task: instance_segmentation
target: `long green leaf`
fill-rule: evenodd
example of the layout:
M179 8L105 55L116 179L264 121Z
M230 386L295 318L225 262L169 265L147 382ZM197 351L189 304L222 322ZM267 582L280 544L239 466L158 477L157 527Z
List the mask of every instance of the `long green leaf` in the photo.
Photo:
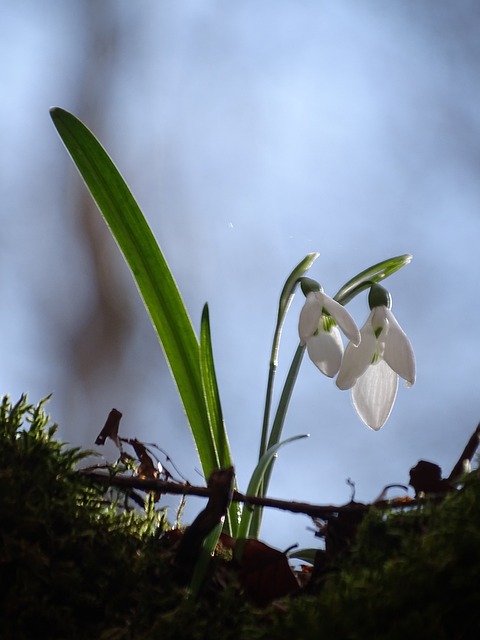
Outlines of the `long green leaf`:
M251 477L247 491L247 495L257 496L263 481L264 475L278 451L282 447L287 444L303 438L309 437L308 434L304 434L291 437L269 448L259 461ZM252 516L254 512L245 505L242 513L242 517L238 532L238 538L246 538L250 530Z
M209 420L212 432L211 436L215 446L217 467L224 469L233 465L230 447L223 417L215 370L211 337L208 305L205 305L202 313L200 339L200 366L203 388ZM238 526L238 503L231 503L225 523L226 534L235 537Z
M139 207L124 180L104 149L87 127L74 116L63 109L55 108L50 111L54 125L106 221L129 266L157 333L183 403L194 438L204 473L207 478L218 465L206 408L199 362L199 344L181 296L167 263Z

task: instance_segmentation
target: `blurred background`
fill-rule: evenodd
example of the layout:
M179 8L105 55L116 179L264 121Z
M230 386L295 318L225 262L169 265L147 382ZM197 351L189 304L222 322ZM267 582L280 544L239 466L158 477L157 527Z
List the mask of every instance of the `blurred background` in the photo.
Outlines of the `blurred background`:
M2 79L0 173L2 241L0 251L1 338L0 392L16 399L25 391L33 403L53 392L47 411L60 426L61 439L90 449L112 406L123 412L121 434L161 445L192 484L204 484L192 439L162 352L129 272L54 129L47 110L55 104L75 113L95 132L123 174L143 210L174 273L195 327L199 328L202 306L208 301L222 403L241 490L245 491L257 458L270 351L280 291L289 272L311 250L322 254L309 273L332 295L355 274L379 260L412 252L413 262L385 282L393 297L393 311L412 341L417 356L417 383L409 390L401 383L392 416L380 432L369 431L354 413L349 392L341 392L305 358L284 429L284 437L310 432L310 437L281 450L269 489L272 497L326 504L350 501L349 477L356 485L356 500L373 501L387 483L408 483L409 470L420 458L438 463L447 476L480 418L479 392L480 76L480 6L470 0L439 4L434 0L265 2L81 0L62 3L51 0L3 1L0 29ZM279 548L317 544L306 517L267 510L260 538ZM303 299L301 292L294 300L283 332L276 399L298 342L297 322ZM365 294L348 306L360 327L369 313ZM190 498L183 520L188 523L205 503ZM98 451L113 461L117 452L108 446ZM167 498L172 519L179 500Z

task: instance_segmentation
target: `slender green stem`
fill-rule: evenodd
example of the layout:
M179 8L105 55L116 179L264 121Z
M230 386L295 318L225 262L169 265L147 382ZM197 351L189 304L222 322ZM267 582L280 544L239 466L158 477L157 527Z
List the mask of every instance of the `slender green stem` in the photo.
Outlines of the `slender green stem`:
M274 421L272 427L267 449L277 444L280 440L289 404L298 375L305 350L305 345L299 344L292 360L285 382L279 402Z
M285 283L280 296L278 309L277 320L272 345L266 395L259 454L259 460L265 453L267 449L268 435L271 407L275 377L278 364L278 355L283 324L294 295L299 279L311 266L317 258L319 254L314 252L306 255L304 259L295 267L288 277Z
M271 406L273 393L274 384L278 361L277 352L278 354L278 345L280 338L281 326L279 331L278 323L277 323L269 368L263 421L259 456L259 460L267 450L268 430L270 419Z
M297 378L305 350L305 345L299 344L292 361L281 395L268 442L267 450L269 450L277 445L280 440L284 424L290 401ZM258 537L260 529L263 512L262 508L256 507L251 522L249 532L249 537ZM258 491L258 496L265 496L268 490L269 483L273 467L274 459L272 458L263 476L261 484Z

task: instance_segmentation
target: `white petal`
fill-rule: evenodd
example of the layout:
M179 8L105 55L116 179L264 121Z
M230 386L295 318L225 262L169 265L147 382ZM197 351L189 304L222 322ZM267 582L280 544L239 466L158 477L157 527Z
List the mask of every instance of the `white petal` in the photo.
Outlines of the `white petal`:
M306 343L308 339L314 334L317 329L322 312L323 304L321 299L319 300L315 294L315 292L311 292L307 294L305 303L300 313L298 331L299 329L299 335L302 345Z
M386 314L388 325L385 340L385 346L383 356L388 365L410 385L414 384L416 375L415 373L416 369L414 352L409 339L401 328L392 312L387 309Z
M385 361L380 360L374 365L370 366L364 374L359 378L352 391L352 398L355 409L362 420L366 425L375 430L379 430L384 425L390 414L395 400L398 386L398 376L388 365Z
M343 305L340 304L328 296L323 293L323 306L333 318L347 337L354 345L358 345L360 342L360 332L355 322Z
M371 363L376 349L376 339L371 322L372 312L360 331L361 341L358 347L351 342L347 345L338 376L336 380L336 384L342 391L350 388L355 384L357 380L367 369Z
M391 312L384 306L379 306L373 308L370 314L371 322L374 331L380 328L386 328L388 318L387 314Z
M319 329L318 334L311 337L307 340L307 350L310 358L323 374L329 377L334 377L338 372L342 360L343 350L343 345L340 334L337 327L332 327L329 333Z

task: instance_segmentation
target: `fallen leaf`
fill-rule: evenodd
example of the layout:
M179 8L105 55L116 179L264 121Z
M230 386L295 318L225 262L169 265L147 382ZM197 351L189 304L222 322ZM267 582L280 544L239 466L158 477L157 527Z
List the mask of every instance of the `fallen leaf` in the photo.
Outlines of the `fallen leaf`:
M240 580L247 596L259 607L264 607L274 600L285 596L299 590L299 584L289 563L285 553L273 548L258 540L247 539L244 543L240 564Z

